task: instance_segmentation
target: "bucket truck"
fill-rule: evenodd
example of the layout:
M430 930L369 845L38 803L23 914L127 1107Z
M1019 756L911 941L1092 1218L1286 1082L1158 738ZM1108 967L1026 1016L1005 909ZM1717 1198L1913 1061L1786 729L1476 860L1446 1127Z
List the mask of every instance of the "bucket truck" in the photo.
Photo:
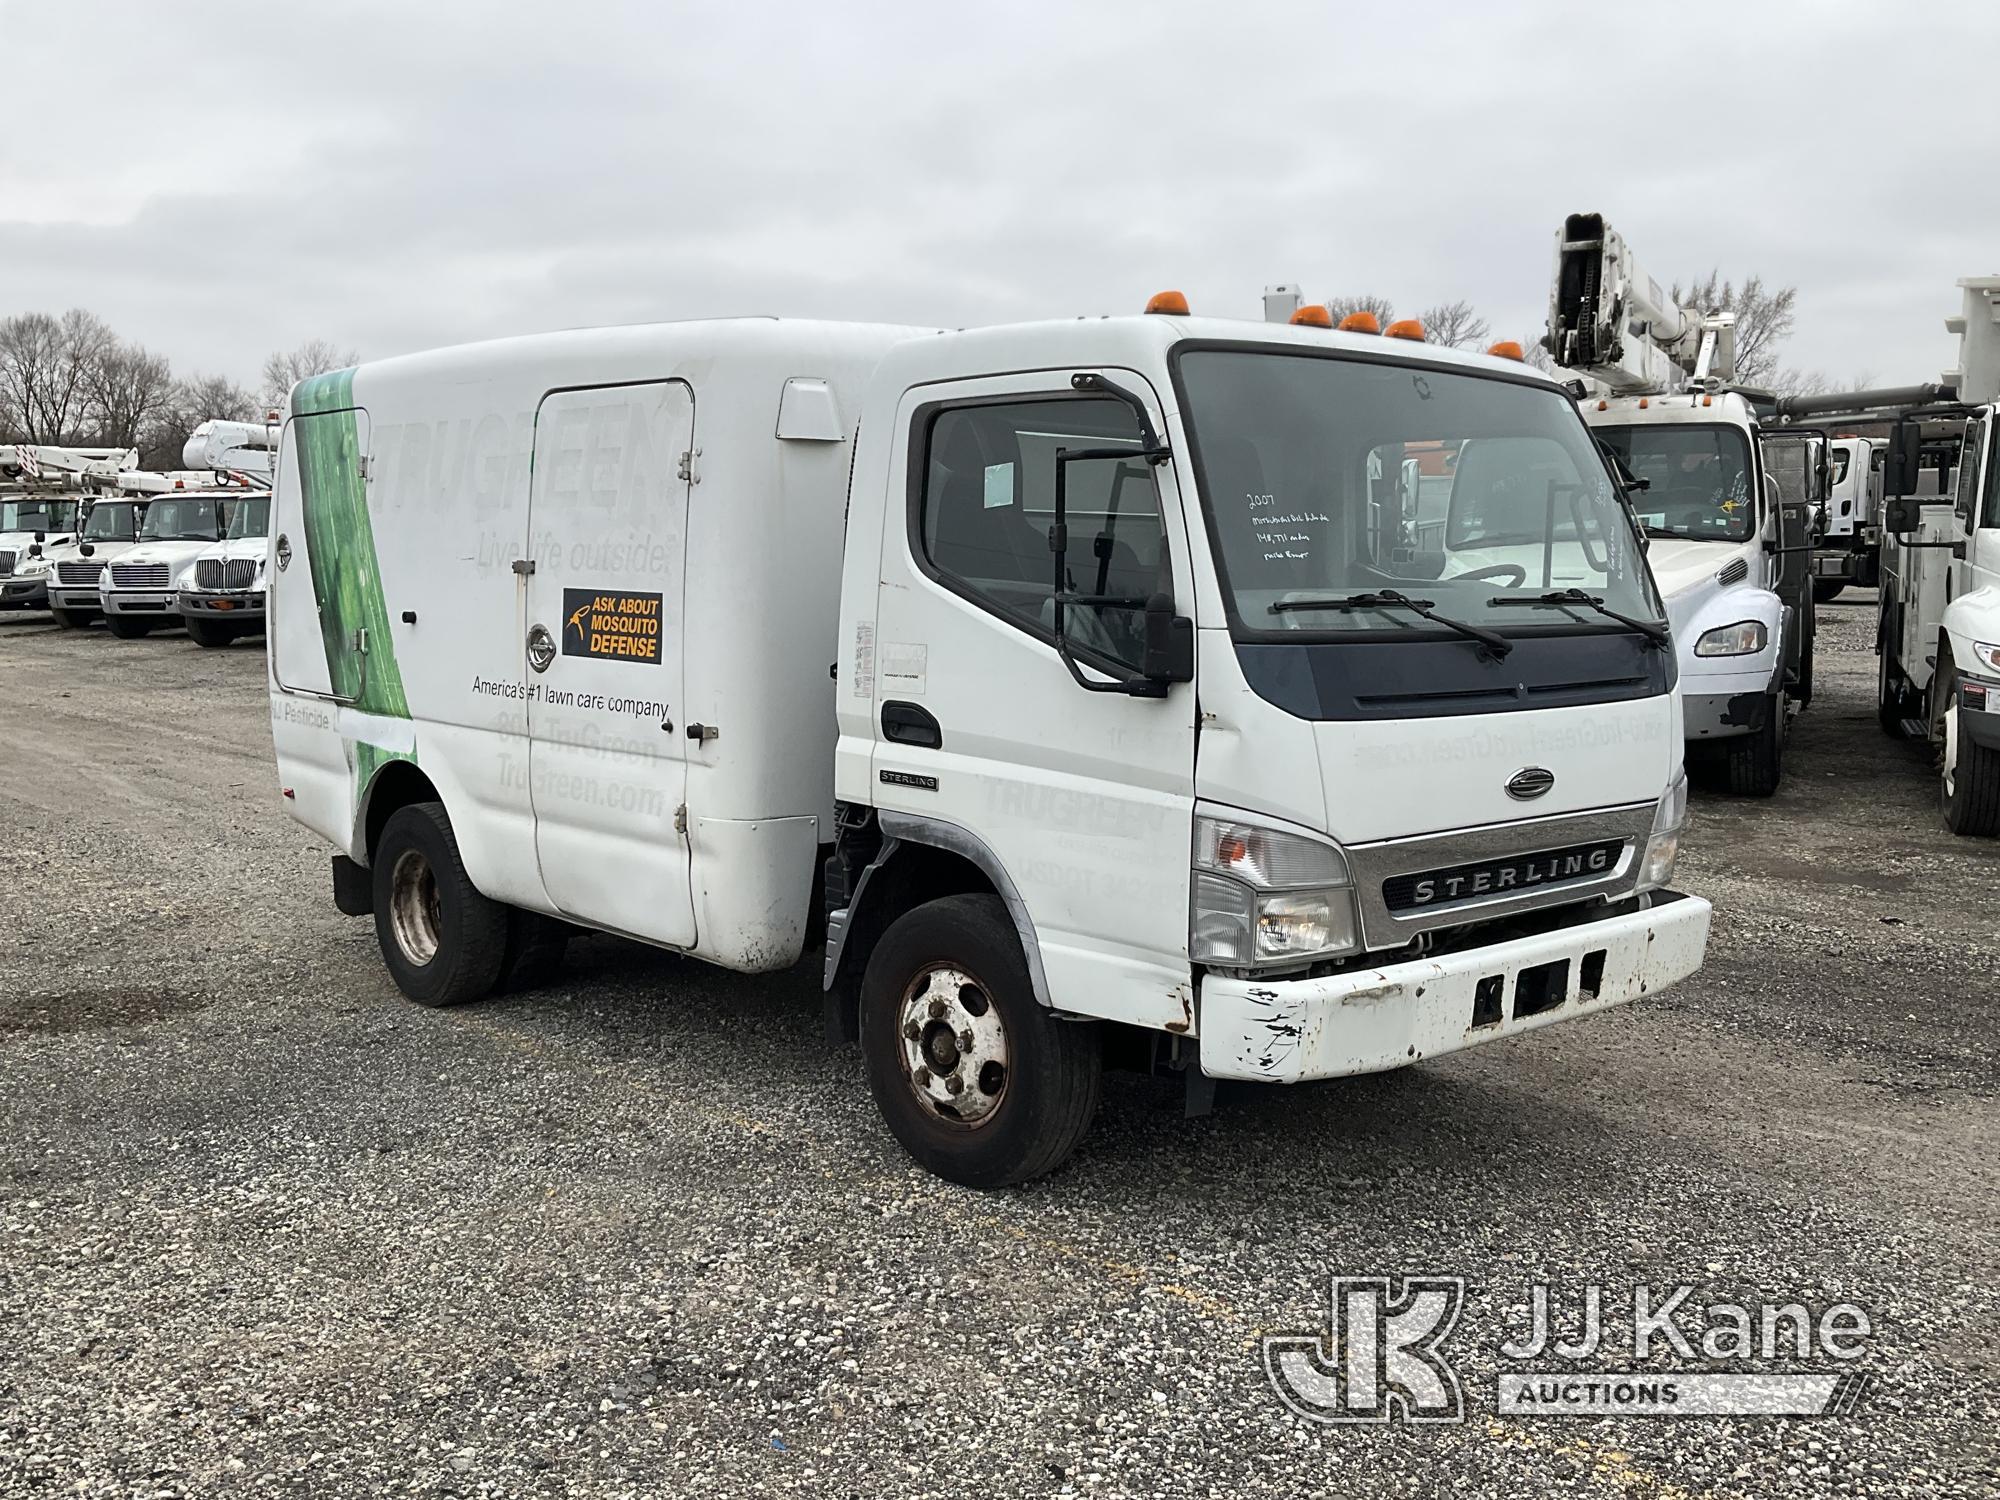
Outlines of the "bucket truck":
M1749 392L1735 385L1735 316L1728 312L1705 315L1679 306L1639 266L1623 238L1597 213L1567 218L1558 238L1546 347L1556 364L1569 373L1586 422L1623 468L1629 501L1648 541L1651 570L1665 599L1674 637L1689 763L1711 765L1732 792L1767 797L1777 789L1790 720L1810 701L1814 626L1811 529L1829 469L1825 435L1800 432L1766 436Z
M0 446L0 608L45 608L51 569L50 551L76 541L81 500L79 486L138 462L135 451L104 448L70 448L47 445Z
M176 594L175 607L191 639L205 648L226 647L238 639L263 632L272 464L282 428L275 412L266 423L209 421L196 428L185 446L182 461L209 468L220 477L250 487L231 508L224 538L196 555Z

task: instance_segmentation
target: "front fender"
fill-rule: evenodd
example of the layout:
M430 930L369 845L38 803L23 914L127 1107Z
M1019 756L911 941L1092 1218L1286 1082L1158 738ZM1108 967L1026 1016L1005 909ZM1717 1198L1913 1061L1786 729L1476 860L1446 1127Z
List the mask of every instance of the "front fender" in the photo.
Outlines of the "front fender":
M1957 670L1991 678L2000 674L1973 652L1975 643L2000 644L2000 589L1989 585L1968 592L1953 600L1942 612L1941 625Z
M1783 640L1784 604L1773 591L1751 588L1727 588L1701 603L1689 617L1685 629L1677 632L1675 641L1683 692L1698 694L1708 690L1704 681L1724 678L1739 679L1754 672L1770 680L1777 672ZM1749 620L1757 621L1765 626L1766 644L1760 652L1725 657L1702 657L1695 654L1696 643L1707 631Z

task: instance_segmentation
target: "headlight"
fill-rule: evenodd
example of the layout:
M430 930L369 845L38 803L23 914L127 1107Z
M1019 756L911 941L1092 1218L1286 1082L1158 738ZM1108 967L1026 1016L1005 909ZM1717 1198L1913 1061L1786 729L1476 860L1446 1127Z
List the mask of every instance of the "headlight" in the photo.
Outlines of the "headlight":
M1635 893L1641 893L1664 887L1671 881L1677 860L1678 841L1686 820L1688 801L1688 783L1684 769L1659 801L1653 826L1640 867Z
M1341 850L1330 844L1244 823L1208 818L1196 819L1190 946L1195 961L1241 967L1288 965L1353 952L1360 944L1350 873Z
M1989 671L2000 676L2000 645L1985 643L1975 643L1973 649L1978 662Z
M49 573L51 565L46 557L25 557L18 561L15 570L15 577L42 577Z
M1753 654L1764 650L1768 638L1766 627L1761 621L1738 622L1706 631L1698 639L1695 646L1695 655L1699 657L1723 657Z

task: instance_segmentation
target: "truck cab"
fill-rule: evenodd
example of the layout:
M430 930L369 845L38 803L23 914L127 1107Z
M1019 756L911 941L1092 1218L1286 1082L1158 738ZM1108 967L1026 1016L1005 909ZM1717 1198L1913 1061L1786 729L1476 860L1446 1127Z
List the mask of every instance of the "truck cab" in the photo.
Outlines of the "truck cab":
M144 512L135 544L111 560L102 572L98 603L112 634L130 640L183 623L175 604L181 590L194 582L195 562L227 533L232 512L246 500L246 491L221 489L187 489L158 495Z
M204 648L225 647L243 637L260 634L265 626L265 574L268 561L271 500L268 493L244 493L231 505L224 540L196 554L191 570L184 572L174 605L192 639Z
M38 608L46 606L51 551L75 542L80 496L73 494L0 494L0 608Z
M1838 596L1848 584L1869 589L1878 585L1881 505L1883 496L1885 443L1875 438L1844 435L1830 439L1830 473L1823 522L1813 561L1815 602L1824 603Z
M101 614L99 588L108 563L136 545L150 496L116 493L86 500L80 508L81 522L76 541L44 551L49 564L46 598L55 621L64 628L82 628Z
M1809 700L1813 619L1803 590L1808 461L1802 454L1790 474L1791 494L1770 470L1768 444L1750 404L1739 394L1684 394L1586 399L1580 405L1591 429L1639 484L1629 493L1634 515L1648 540L1648 561L1666 601L1677 647L1684 723L1691 753L1720 766L1732 791L1769 796L1779 783L1789 718Z
M604 929L752 973L819 956L830 1034L856 1038L884 1120L918 1161L957 1181L989 1187L1050 1171L1085 1133L1107 1055L1183 1076L1193 1105L1221 1078L1284 1084L1396 1068L1638 999L1699 966L1709 905L1669 889L1685 807L1681 712L1665 609L1615 479L1562 388L1517 361L1323 327L1196 318L1175 295L1145 315L939 332L752 320L552 335L370 364L298 387L280 448L269 593L273 732L286 808L332 843L340 908L372 915L390 974L424 1004L479 999L555 926Z

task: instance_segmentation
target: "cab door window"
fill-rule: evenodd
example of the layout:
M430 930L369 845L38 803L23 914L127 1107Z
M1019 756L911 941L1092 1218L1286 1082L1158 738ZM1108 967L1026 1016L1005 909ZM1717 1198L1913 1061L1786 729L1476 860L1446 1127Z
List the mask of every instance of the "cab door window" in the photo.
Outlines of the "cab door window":
M1065 506L1068 528L1062 589L1094 600L1065 607L1064 634L1073 649L1137 669L1144 661L1144 600L1156 593L1173 594L1160 500L1135 414L1117 399L1061 397L944 407L933 410L923 430L921 480L913 520L913 541L925 572L949 589L1019 629L1053 640L1057 562L1051 546L1058 451L1092 449L1129 450L1132 456L1075 461L1065 465Z

